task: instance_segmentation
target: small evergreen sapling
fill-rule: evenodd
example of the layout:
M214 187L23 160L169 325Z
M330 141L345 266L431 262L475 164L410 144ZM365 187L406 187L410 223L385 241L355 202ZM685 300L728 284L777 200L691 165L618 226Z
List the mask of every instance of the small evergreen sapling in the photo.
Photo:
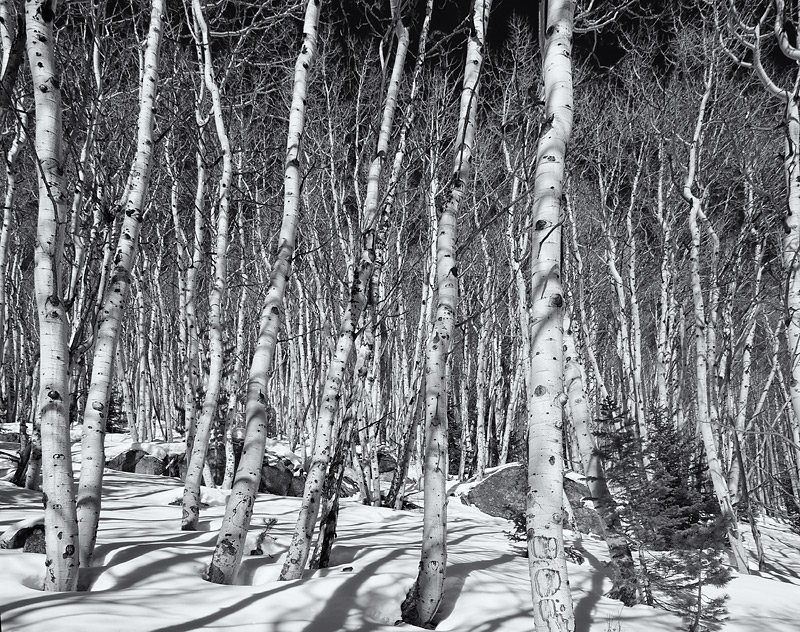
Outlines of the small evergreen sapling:
M648 426L652 429L650 442L644 447L636 436L635 428L615 412L614 402L606 402L599 423L607 465L607 476L620 501L620 509L632 549L637 549L644 602L684 616L690 632L716 629L725 612L724 605L726 597L710 598L704 593L705 586L723 586L731 577L723 562L723 553L726 547L725 532L719 509L706 476L703 456L694 433L685 428L679 433L668 416L659 412L652 413Z

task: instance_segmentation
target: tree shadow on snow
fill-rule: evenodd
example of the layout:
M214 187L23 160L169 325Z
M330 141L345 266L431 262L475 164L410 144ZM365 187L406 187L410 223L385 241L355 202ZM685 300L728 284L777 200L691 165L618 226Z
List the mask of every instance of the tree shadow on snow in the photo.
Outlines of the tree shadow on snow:
M349 613L354 607L358 607L357 599L358 587L364 584L369 578L374 576L382 565L404 554L403 550L388 551L387 555L357 570L347 571L341 568L341 572L348 572L349 576L330 596L321 610L303 632L327 632L344 629ZM361 632L380 629L394 622L372 622L365 618L359 628Z
M292 584L288 582L286 586L279 586L257 592L219 609L213 613L188 621L155 629L151 632L195 632L213 624L228 616L236 613L248 606L261 600L279 593L289 588ZM231 624L230 627L235 630L235 625Z
M471 573L483 570L493 569L502 564L518 559L518 556L511 554L505 554L497 557L476 562L465 562L448 565L447 573L444 590L444 598L433 620L434 627L449 617L455 610L467 579ZM452 547L452 543L448 542L448 547Z
M596 572L592 574L592 583L591 587L584 597L574 605L575 625L575 632L589 632L593 621L591 614L599 602L603 595L603 589L604 579L609 577L609 571L602 562L597 558L583 548L580 553L587 559Z

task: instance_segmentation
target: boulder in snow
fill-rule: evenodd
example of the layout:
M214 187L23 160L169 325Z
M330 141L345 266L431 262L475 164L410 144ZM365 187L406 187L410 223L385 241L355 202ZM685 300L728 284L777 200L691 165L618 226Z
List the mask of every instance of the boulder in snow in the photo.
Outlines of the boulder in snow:
M24 552L45 553L44 522L44 515L40 514L32 518L18 522L7 529L0 538L0 549L17 549L21 548Z
M114 470L133 473L156 475L163 475L165 472L165 462L166 458L160 459L144 451L136 449L132 449L121 453L115 457L106 462L106 467Z
M273 464L263 463L259 486L259 492L285 496L289 496L293 477L292 471L287 468L280 460Z
M304 493L305 482L306 480L305 476L293 476L292 478L288 495L291 497L297 497L302 498Z
M383 474L393 472L397 469L397 460L394 455L385 450L381 449L378 452L378 457L379 473Z
M472 488L467 495L468 502L487 514L511 520L524 520L527 488L527 472L523 465L516 464L500 468L493 472L487 473L486 477ZM584 505L584 499L589 497L588 489L584 484L565 477L564 487L574 515L577 529L583 533L603 534L599 516L593 508ZM565 526L569 526L567 517L565 515Z

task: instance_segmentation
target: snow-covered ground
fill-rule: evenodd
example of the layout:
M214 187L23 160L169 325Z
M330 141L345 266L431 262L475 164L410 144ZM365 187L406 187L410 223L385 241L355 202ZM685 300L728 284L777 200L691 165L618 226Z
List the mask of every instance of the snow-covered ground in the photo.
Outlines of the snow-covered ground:
M175 479L107 471L95 565L81 581L92 583L89 592L58 594L40 592L44 568L42 555L0 549L0 619L2 632L77 632L230 630L260 632L333 632L338 630L389 631L400 617L400 603L417 573L422 513L364 507L354 501L343 501L331 568L307 573L302 580L279 583L277 579L301 500L263 494L258 496L251 528L253 539L271 517L278 521L269 529L263 556L245 556L237 586L218 586L201 580L201 572L209 560L224 510L225 492L204 489L203 501L211 505L202 512L200 532L180 532L180 507L172 504L180 498L182 486ZM448 564L445 600L439 613L437 629L482 632L533 630L527 562L503 532L512 529L509 522L488 516L452 497L449 505ZM729 594L727 632L797 632L800 628L800 538L783 525L771 522L762 527L769 569L760 576L737 577L723 590ZM569 567L578 632L671 632L685 627L678 617L640 605L629 609L603 595L611 586L604 572L605 548L603 541L584 536L585 563ZM16 522L40 513L41 495L0 482L0 533Z

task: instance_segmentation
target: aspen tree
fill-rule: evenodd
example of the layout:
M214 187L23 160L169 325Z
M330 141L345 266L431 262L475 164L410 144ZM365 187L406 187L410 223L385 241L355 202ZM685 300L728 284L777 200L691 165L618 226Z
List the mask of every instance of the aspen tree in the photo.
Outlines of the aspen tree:
M0 365L5 355L7 340L6 322L9 312L6 288L8 268L9 242L13 228L13 214L16 196L17 184L17 168L19 155L28 137L27 132L28 118L26 113L22 107L15 122L13 139L5 157L6 190L3 198L2 217L2 227L0 227ZM4 380L9 380L11 376L5 375L5 366L0 369ZM17 98L14 106L21 106L21 100ZM7 412L7 420L11 419Z
M206 81L202 80L195 96L195 124L197 128L197 149L195 153L196 173L196 182L194 198L194 220L191 262L186 270L183 289L183 309L182 313L186 335L186 368L183 379L184 383L184 424L186 436L187 454L191 452L195 437L198 402L198 394L202 387L202 375L200 347L200 333L197 312L198 277L205 255L206 219L206 194L208 179L206 164L207 124L210 116L202 112L206 89ZM197 58L203 60L203 51L200 42L196 40Z
M155 118L154 114L158 83L159 52L162 39L163 0L153 0L152 3L139 99L136 152L121 205L125 213L114 259L112 274L103 298L98 321L90 387L85 410L82 440L82 464L78 496L81 566L90 567L96 541L101 502L101 489L104 465L104 439L115 353L126 303L128 298L153 161L154 130Z
M94 88L87 111L88 117L86 134L82 145L76 173L77 179L74 189L70 223L70 234L73 244L74 252L69 281L65 290L65 299L77 316L73 318L73 338L86 325L83 315L82 300L75 304L78 297L87 294L86 290L80 292L79 283L86 275L87 258L96 238L100 217L99 208L93 213L94 219L91 231L88 236L84 226L86 213L84 206L91 181L95 174L95 140L103 98L102 56L100 51L103 27L99 0L92 0L90 9L92 37L90 55ZM87 343L85 351L90 347Z
M649 433L645 416L645 390L643 380L642 357L642 332L637 274L637 241L632 218L638 197L637 195L646 159L647 146L643 142L637 160L637 170L632 183L630 201L626 209L625 221L626 229L626 243L629 253L627 264L626 283L630 298L631 330L632 390L636 422L640 439L644 442L649 441Z
M42 453L42 486L45 514L45 591L75 591L78 579L78 531L69 429L69 407L70 401L68 377L69 360L68 335L69 329L60 279L63 253L66 192L63 176L61 96L60 79L55 63L53 25L58 3L52 0L28 0L25 4L27 39L27 54L32 77L36 117L34 142L39 189L39 205L35 249L34 283L39 327L39 392L37 408L41 431Z
M618 308L616 312L618 323L619 354L622 366L621 380L625 384L626 408L632 414L641 440L646 443L649 439L645 421L642 378L641 335L640 315L636 276L636 241L633 233L631 216L637 200L642 173L645 166L645 147L641 146L637 160L637 167L630 184L630 199L624 210L626 233L624 244L629 256L626 263L617 251L619 238L614 232L615 220L607 217L603 223L606 240L605 259L617 298ZM606 209L614 218L620 213L614 190L621 186L624 166L621 161L622 146L618 146L616 160L610 171L611 175L607 176L598 168L599 193L602 200L615 199L615 205ZM625 277L619 269L623 264L626 270Z
M473 453L474 448L472 444L471 433L469 398L469 386L473 381L472 377L473 351L468 343L469 335L465 332L462 341L462 354L459 378L459 392L458 399L459 403L460 419L462 427L458 476L460 480L464 480L468 477L467 468L467 460Z
M656 209L656 217L662 230L662 245L659 264L659 296L657 320L655 374L656 372L656 402L659 410L671 416L672 412L667 390L670 368L674 361L672 347L669 336L675 309L674 282L675 251L672 233L673 217L666 203L672 186L667 184L667 165L664 144L661 140L658 150L659 169L658 174Z
M584 263L579 244L577 226L573 212L571 199L569 195L565 195L564 204L570 227L570 239L571 255L574 259L575 279L575 289L573 293L576 299L580 318L581 331L583 335L583 348L591 366L595 384L595 394L601 401L605 401L609 396L605 381L598 362L591 333L593 329L590 312L587 303L587 294L585 280Z
M523 383L526 392L530 392L530 337L528 295L522 262L525 254L529 250L530 219L530 204L528 199L520 199L523 182L519 174L523 167L521 163L528 147L524 147L513 160L507 138L504 134L502 146L506 171L512 179L511 199L508 210L508 221L506 225L505 236L510 254L509 258L517 301L517 310L519 318L519 333L521 340L514 381L517 395L521 390ZM510 96L504 99L503 126L507 125ZM518 72L516 58L512 77L512 84ZM530 132L531 122L528 122L524 131L526 139ZM503 453L507 456L508 445L505 441ZM514 414L515 405L509 408L509 413Z
M458 303L458 273L456 255L457 218L471 176L473 148L477 123L479 89L484 55L485 35L492 4L491 0L476 0L473 6L471 31L467 46L457 134L455 140L455 154L448 199L439 214L436 238L436 311L426 350L425 397L424 512L422 549L418 575L401 608L403 621L423 627L431 625L443 598L447 559L447 510L446 479L448 471L447 428L448 393L446 381L448 357L451 349Z
M244 542L251 519L263 461L267 427L266 401L267 391L267 373L272 368L286 286L296 245L296 230L299 217L301 140L304 132L308 75L316 53L320 0L309 0L306 6L301 49L296 62L284 169L284 209L278 244L278 251L271 269L266 301L260 317L259 332L249 374L247 390L245 443L212 559L205 573L206 580L216 583L230 584L234 581L243 553Z
M23 106L21 94L12 81L6 81L7 76L17 74L12 63L20 64L20 59L12 60L12 56L17 59L22 57L26 37L24 15L18 15L18 28L14 38L9 30L11 19L8 0L3 0L0 4L0 42L2 46L2 57L0 61L0 79L2 89L8 96L9 103L16 111L13 137L5 157L6 186L2 209L2 226L0 230L0 376L0 392L6 393L12 378L6 372L4 360L6 349L6 323L9 313L7 302L6 287L8 268L9 242L13 225L13 215L17 186L17 163L20 152L27 139L27 114ZM7 410L6 421L12 419Z
M699 222L706 219L703 207L703 198L695 194L700 145L704 128L706 111L711 96L715 69L713 59L706 71L705 86L689 151L688 170L683 185L683 197L690 206L688 222L691 236L690 258L691 280L695 322L694 329L696 349L697 403L697 420L705 450L708 469L723 518L726 522L727 533L733 556L740 573L749 574L747 559L739 534L737 517L731 503L729 492L719 457L709 405L709 385L708 381L709 349L707 335L707 319L700 273L700 254L701 236Z
M380 178L387 156L409 37L398 11L399 6L396 0L391 0L397 42L394 63L386 95L375 153L369 169L361 226L361 247L360 258L354 274L349 298L336 340L336 346L324 385L318 418L312 459L308 473L302 502L295 529L280 576L281 581L301 578L308 558L327 468L330 462L333 421L338 410L341 388L346 379L346 371L353 347L357 325L368 300L368 287L373 275L381 220L379 210L379 190Z
M423 366L421 360L425 332L430 319L432 303L429 299L433 280L423 274L418 325L411 360L407 356L407 319L402 320L400 330L400 350L405 360L399 364L402 371L402 384L393 391L401 395L394 400L398 409L397 416L400 421L397 430L400 447L398 466L386 497L386 506L402 507L403 498L402 487L404 483L413 442L416 420L414 413L419 395L419 388L422 378ZM427 50L427 42L434 0L427 0L425 14L419 37L416 62L414 67L409 95L409 102L402 127L383 204L383 215L388 216L389 210L394 207L397 188L401 176L408 143L408 137L417 115L417 102ZM401 237L402 231L398 230L394 248L399 262L401 256ZM402 283L397 288L399 306L404 304ZM381 266L377 261L374 275L381 275ZM434 273L431 266L426 266L430 276ZM436 221L434 212L432 220Z
M475 474L479 479L483 478L488 461L487 433L489 430L487 426L486 404L489 388L489 376L488 369L490 337L493 329L492 325L494 318L491 307L492 302L491 295L493 283L493 268L486 237L482 233L481 242L486 270L486 275L484 279L480 304L485 311L481 316L481 322L477 334L477 358L475 382L476 396L476 467Z
M243 371L243 360L245 352L245 333L246 313L247 309L249 276L247 272L247 259L245 255L245 248L244 225L239 225L240 267L241 289L238 303L236 327L236 344L234 352L234 368L229 380L226 420L226 430L225 451L226 455L224 476L221 489L231 489L235 472L234 463L235 459L232 434L238 410L238 403L239 385Z
M742 232L750 230L756 241L753 252L752 306L746 322L742 355L742 364L740 384L735 405L728 412L733 418L733 431L737 436L733 442L733 453L739 452L738 445L746 429L748 413L748 401L751 388L753 359L753 349L758 321L761 310L760 298L762 277L766 265L762 260L765 242L765 236L759 234L753 223L755 215L753 186L747 181L745 187L747 199L745 210L746 223L742 226ZM739 497L740 478L743 473L740 467L740 460L735 453L731 460L728 478L729 489L733 505L738 505ZM729 389L733 398L733 391L729 384Z
M526 517L530 576L533 602L534 626L537 632L574 631L575 621L566 565L562 527L564 511L562 439L563 411L563 319L564 303L561 274L561 210L566 148L570 138L573 118L572 55L572 40L575 5L574 0L551 0L541 4L540 21L544 34L542 45L544 97L544 122L537 145L532 218L532 263L530 332L531 346L531 389L528 393L528 486Z
M26 3L15 1L16 20L12 19L9 5L13 3L9 0L1 0L0 5L0 44L2 48L0 55L0 115L5 116L9 108L19 109L15 102L17 98L15 91L19 69L24 62L27 40L26 21L24 9ZM16 32L12 34L9 26L16 21Z
M196 530L199 517L200 497L200 486L210 434L216 411L221 388L223 364L223 305L226 291L228 235L229 193L232 175L231 149L223 115L220 91L215 79L208 29L199 0L192 0L192 10L196 31L195 36L200 43L203 55L202 59L204 80L212 99L212 108L216 130L222 153L223 166L218 185L218 200L213 284L209 298L209 346L210 358L208 380L201 414L192 446L186 475L183 499L182 530Z
M766 37L762 32L768 28L768 21L774 9L772 34L784 57L796 63L800 60L800 49L789 33L796 30L798 16L784 0L770 1L753 26L746 24L734 0L725 0L727 26L739 47L744 49L748 55L748 61L744 62L744 56L739 57L731 50L725 50L740 66L752 69L768 93L784 105L783 125L785 134L783 157L783 170L786 183L786 213L782 221L783 233L781 240L782 259L786 280L784 298L786 305L786 335L790 365L791 379L789 383L788 397L793 413L791 424L800 431L800 148L800 74L797 70L791 88L783 88L774 81L762 63L763 43ZM800 469L800 456L797 456L798 465ZM718 30L723 30L718 23Z
M153 271L151 284L157 299L153 304L152 308L158 312L155 322L159 323L159 342L153 364L157 368L158 388L161 400L160 408L165 442L172 442L174 422L173 417L174 403L173 388L169 363L173 354L175 336L173 334L174 321L169 311L161 282L159 276L163 266L163 260L165 249L160 248L157 257L157 263ZM156 234L159 243L165 243L165 237L163 228L161 224L156 224Z
M608 487L603 463L590 430L591 417L584 389L584 374L575 347L574 339L569 318L565 315L564 332L564 351L565 355L564 386L568 401L568 406L578 445L580 460L592 501L602 520L604 535L610 554L614 586L612 597L619 599L628 606L634 605L638 602L636 572L630 548L624 533L621 519L614 499Z

